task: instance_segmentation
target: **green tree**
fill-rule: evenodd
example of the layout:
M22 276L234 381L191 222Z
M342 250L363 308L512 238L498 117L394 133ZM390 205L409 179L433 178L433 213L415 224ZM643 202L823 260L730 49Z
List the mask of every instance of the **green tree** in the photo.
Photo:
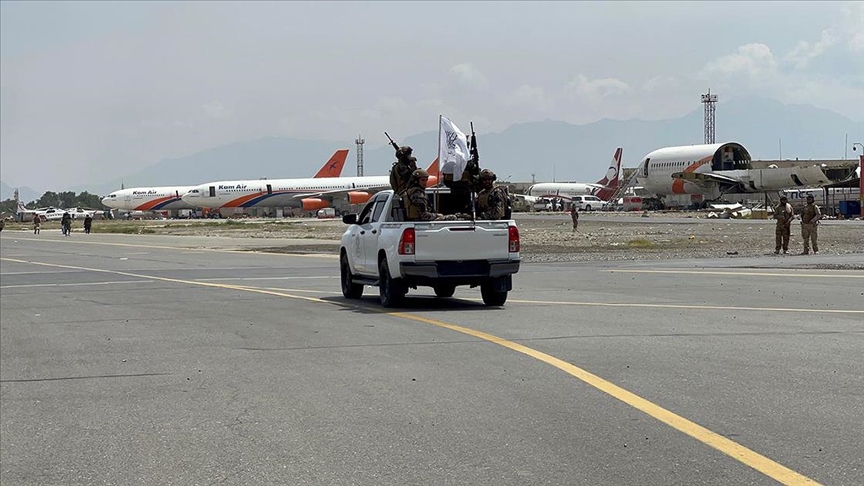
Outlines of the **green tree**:
M55 207L60 206L60 200L58 194L54 192L50 191L46 191L35 203L35 207L41 208L42 207Z
M14 198L10 198L1 202L0 203L0 212L7 213L7 212L11 213L15 213L17 209L17 204Z

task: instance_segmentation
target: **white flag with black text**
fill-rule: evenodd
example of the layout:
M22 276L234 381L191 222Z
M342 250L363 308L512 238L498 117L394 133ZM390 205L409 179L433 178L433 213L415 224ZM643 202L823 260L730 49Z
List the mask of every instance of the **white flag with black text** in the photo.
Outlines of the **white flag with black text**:
M453 174L454 179L459 179L466 166L469 157L468 142L467 136L452 122L444 116L440 116L439 145L439 163L441 173L446 174Z

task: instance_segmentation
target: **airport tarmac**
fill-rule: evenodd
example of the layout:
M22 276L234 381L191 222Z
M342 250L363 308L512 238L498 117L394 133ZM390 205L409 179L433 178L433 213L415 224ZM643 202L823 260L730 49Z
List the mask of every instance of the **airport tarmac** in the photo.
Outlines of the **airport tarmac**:
M153 484L564 485L864 484L864 271L811 269L807 265L861 264L862 254L822 255L782 261L763 258L670 260L524 264L506 305L498 309L483 306L477 289L458 288L453 299L437 299L429 288L411 292L405 308L387 312L377 304L377 289L368 287L362 302L342 298L336 255L266 254L245 246L275 242L232 238L220 249L216 241L154 235L76 234L71 237L3 232L0 243L0 480L4 484Z

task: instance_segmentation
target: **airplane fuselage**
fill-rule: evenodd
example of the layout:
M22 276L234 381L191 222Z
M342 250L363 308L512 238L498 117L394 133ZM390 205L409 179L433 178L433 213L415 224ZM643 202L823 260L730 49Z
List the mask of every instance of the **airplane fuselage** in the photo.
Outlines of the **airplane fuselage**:
M527 194L534 197L559 197L568 198L579 195L592 195L601 187L595 184L575 183L537 183L529 187Z
M389 187L389 176L370 176L368 177L348 177L232 181L211 182L190 188L181 198L188 204L193 204L199 207L214 208L305 208L303 200L326 200L338 196L349 198L348 194L353 191L364 193L368 190L378 190Z
M154 211L188 209L197 208L184 201L180 198L194 186L165 186L163 187L147 187L124 189L113 192L102 198L101 202L106 206L115 209L134 211Z
M663 148L647 154L638 169L636 184L642 186L645 192L660 196L671 195L700 195L708 199L717 199L727 192L742 193L751 193L780 190L789 188L818 186L831 182L819 166L802 167L752 169L749 153L739 143L728 143Z

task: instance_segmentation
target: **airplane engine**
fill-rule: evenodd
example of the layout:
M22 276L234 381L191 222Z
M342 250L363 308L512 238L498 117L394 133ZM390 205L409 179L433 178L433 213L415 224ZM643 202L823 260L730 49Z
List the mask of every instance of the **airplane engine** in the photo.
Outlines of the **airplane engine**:
M352 191L347 193L348 202L351 204L361 204L367 202L371 197L373 195L367 192L359 191Z
M328 207L329 206L328 202L318 198L306 198L301 200L302 208L303 210L308 211L316 210Z
M431 175L430 175L428 179L426 187L433 187L438 184L438 177Z

